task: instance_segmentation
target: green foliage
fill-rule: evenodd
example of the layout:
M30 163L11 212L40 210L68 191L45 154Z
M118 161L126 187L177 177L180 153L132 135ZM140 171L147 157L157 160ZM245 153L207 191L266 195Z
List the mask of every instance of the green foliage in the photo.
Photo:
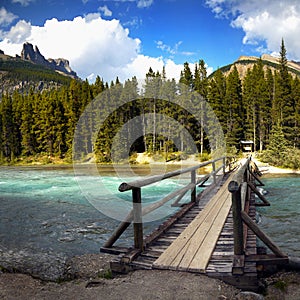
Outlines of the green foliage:
M300 169L300 150L296 148L290 146L290 144L284 135L282 127L274 126L274 127L271 133L270 141L268 149L260 154L260 159L264 162L270 163L272 165L287 168L296 169Z
M137 164L137 159L138 155L137 152L133 152L130 156L129 159L129 163L132 164Z
M287 282L282 280L279 280L274 283L274 287L284 292L285 291L287 290L288 284Z
M0 59L0 70L6 72L3 79L10 79L14 81L37 81L37 82L41 81L54 82L59 83L65 85L69 85L71 78L60 74L52 70L40 65L29 62L19 59Z
M211 155L207 152L203 152L205 153L199 154L198 153L197 157L200 162L203 162L211 160Z
M40 161L42 163L51 163L60 160L72 162L73 146L77 149L75 160L84 160L93 153L99 163L121 162L129 159L130 163L136 163L137 152L147 152L157 160L180 160L193 153L189 144L183 138L185 129L189 132L200 154L199 160L207 160L211 152L216 150L209 140L207 129L214 133L217 127L212 113L205 108L208 102L222 127L226 140L227 152L230 156L238 153L240 140L245 139L254 140L255 150L263 151L262 159L276 165L299 169L300 125L300 81L298 77L291 77L287 65L285 44L282 41L280 65L278 71L274 72L267 68L264 61L250 61L255 64L250 68L242 82L236 67L225 77L221 68L208 78L204 61L200 59L192 73L188 63L184 64L179 82L166 79L165 70L155 72L151 67L145 77L142 92L139 91L136 77L121 83L118 78L108 85L98 75L94 84L85 81L71 80L52 71L23 61L0 61L0 69L9 71L17 80L49 80L62 83L62 87L42 92L31 90L24 92L4 93L0 105L0 163L5 164ZM73 140L76 127L77 138L75 144ZM125 126L126 130L125 135L119 132ZM83 111L87 111L86 117L81 119ZM192 115L191 111L198 113L197 117ZM114 141L114 152L112 154L112 146ZM97 96L97 102L92 101Z
M109 280L109 279L113 279L113 274L111 270L112 269L108 269L106 270L100 271L98 274L98 278L101 278Z

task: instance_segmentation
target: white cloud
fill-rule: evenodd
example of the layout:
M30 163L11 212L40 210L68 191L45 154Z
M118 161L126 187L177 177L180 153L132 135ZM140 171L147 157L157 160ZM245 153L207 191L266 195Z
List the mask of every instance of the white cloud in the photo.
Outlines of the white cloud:
M6 36L7 39L13 44L17 44L21 43L31 36L31 24L23 20L20 20L15 26L11 27L10 31L9 32Z
M162 57L151 57L140 54L141 43L140 39L129 37L129 30L123 27L118 20L103 20L100 15L96 13L87 15L83 17L80 16L70 20L59 21L54 18L45 22L43 26L34 26L24 21L20 21L6 33L2 41L0 41L0 47L6 54L13 55L21 53L23 43L28 42L38 46L41 53L47 58L57 58L62 57L68 59L72 68L76 71L81 78L87 78L91 79L98 75L108 82L115 80L117 76L123 81L134 76L138 78L144 78L150 67L154 70L162 71L163 65L167 66L166 67L167 76L171 78L178 78L182 69L182 65L178 65L170 60L164 61Z
M127 26L131 28L136 28L140 27L143 23L142 19L141 19L138 17L132 17L131 20L123 23L123 26Z
M154 2L154 0L105 0L103 1L118 2L136 2L138 8L146 8L151 6Z
M158 40L160 41L155 41L156 45L156 47L166 53L170 54L170 56L171 58L176 55L193 56L197 54L195 52L187 51L179 51L179 47L181 46L183 42L181 41L179 41L173 46L168 45L163 42L164 41Z
M14 21L18 17L12 13L7 11L4 7L1 7L0 10L0 25L7 25Z
M166 44L162 41L157 41L156 44L158 49L159 49L168 53L172 55L176 55L174 54L178 53L178 49L179 47L182 43L182 41L180 41L177 43L176 43L174 47L172 47Z
M140 8L144 8L149 7L153 4L153 0L139 0L137 3L137 7Z
M12 3L19 3L23 6L28 6L30 3L36 1L34 0L12 0Z
M108 17L112 16L112 11L108 9L109 8L105 5L106 6L99 7L98 10L99 11L103 13L103 15Z
M265 42L268 52L275 52L279 50L282 38L284 39L287 50L288 58L293 59L300 60L300 41L298 38L300 35L300 1L296 0L262 0L258 1L248 0L241 1L235 0L206 0L206 4L211 8L214 13L218 16L231 18L233 27L242 29L244 31L245 35L243 39L243 43L253 45L256 47L261 49L260 42Z
M139 54L136 58L135 60L134 60L126 66L123 70L125 73L129 71L132 75L133 77L134 75L138 78L144 78L146 73L148 72L150 67L156 72L157 71L162 72L164 66L165 66L166 74L167 78L172 78L179 79L180 75L180 71L183 69L182 65L175 64L175 62L169 59L165 60L161 57L152 57Z

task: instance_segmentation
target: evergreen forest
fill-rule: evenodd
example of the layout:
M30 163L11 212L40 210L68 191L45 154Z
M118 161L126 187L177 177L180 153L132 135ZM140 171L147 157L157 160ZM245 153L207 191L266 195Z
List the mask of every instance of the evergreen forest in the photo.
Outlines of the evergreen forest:
M219 69L208 77L204 60L200 60L192 70L187 62L183 66L179 82L166 78L165 70L155 71L150 68L141 86L135 77L121 83L118 78L110 83L105 83L99 75L94 83L73 79L56 88L40 92L31 90L27 93L3 93L0 105L0 163L10 164L43 160L46 164L57 158L70 163L74 158L84 160L93 152L98 163L109 163L112 159L112 147L114 159L121 161L127 157L123 153L126 148L132 157L137 152L147 152L154 155L163 153L168 161L176 151L183 155L191 153L189 142L184 142L182 128L189 132L195 143L198 152L203 156L216 150L218 145L211 143L209 135L213 132L216 121L221 126L228 153L238 153L241 140L253 140L256 151L261 151L261 159L277 165L294 168L300 168L300 78L290 73L287 66L286 49L282 40L280 51L280 60L277 70L272 69L259 60L249 69L242 80L235 65L227 76ZM122 136L115 142L121 128L130 121L131 126L126 127L128 140L124 140ZM212 118L210 110L204 108L206 102L212 110L218 121ZM76 146L72 140L77 129ZM74 147L76 147L76 157L72 157ZM86 118L80 118L85 111ZM197 116L190 112L198 112Z

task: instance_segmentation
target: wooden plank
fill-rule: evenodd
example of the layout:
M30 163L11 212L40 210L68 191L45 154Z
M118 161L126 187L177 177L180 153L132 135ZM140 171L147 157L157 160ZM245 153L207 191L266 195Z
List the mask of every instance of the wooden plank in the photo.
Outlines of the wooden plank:
M213 201L210 201L206 206L204 210L199 213L196 217L190 224L179 236L168 249L168 250L163 253L155 263L154 261L154 266L166 266L170 265L177 255L179 250L177 249L180 248L181 250L182 245L184 245L189 242L190 239L194 233L197 228L197 222L201 223L205 218L205 212L210 211L213 207Z
M181 251L178 255L176 259L172 262L171 266L174 267L178 266L178 270L184 270L188 269L192 261L200 246L203 245L205 238L209 232L212 226L216 219L217 215L219 211L222 207L224 202L219 199L220 201L215 204L212 210L207 214L205 219L200 225L190 240L189 243L185 244Z
M232 270L232 274L236 275L240 275L244 274L245 260L245 256L243 255L234 255L233 260Z
M211 229L203 242L201 246L198 250L193 260L189 266L189 270L193 269L198 270L205 272L207 266L216 244L219 236L224 224L229 211L231 206L231 199L229 193L223 206L215 220Z
M190 224L179 236L161 256L154 262L154 266L158 267L169 266L173 268L181 267L179 269L188 268L190 264L192 259L199 248L199 243L201 246L203 240L212 226L212 224L215 220L215 219L227 198L227 192L229 195L227 188L227 184L224 184L215 195L207 204L204 208L195 218ZM230 181L235 174L231 174L231 175L226 182ZM226 218L225 216L223 223L224 223ZM228 215L229 209L228 210L226 216Z
M216 200L212 199L190 224L165 252L153 265L160 266L164 265L166 266L171 265L174 260L180 261L184 255L189 245L190 240L201 224L207 217L207 215L214 207L215 201ZM220 192L217 193L218 197L221 192L219 191Z
M151 243L158 239L159 236L161 236L161 234L169 229L178 219L182 217L193 207L194 207L195 203L194 202L186 205L178 212L173 216L171 217L165 222L156 230L145 239L144 244L147 246Z

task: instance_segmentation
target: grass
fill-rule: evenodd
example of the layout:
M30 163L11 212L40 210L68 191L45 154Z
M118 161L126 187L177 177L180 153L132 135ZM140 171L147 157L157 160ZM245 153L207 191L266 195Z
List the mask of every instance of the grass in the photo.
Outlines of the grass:
M278 281L274 283L274 287L275 287L280 290L284 292L285 292L288 286L288 283L287 282L282 280L278 280Z
M111 270L109 269L102 271L98 273L98 278L109 279L113 279L113 274Z

